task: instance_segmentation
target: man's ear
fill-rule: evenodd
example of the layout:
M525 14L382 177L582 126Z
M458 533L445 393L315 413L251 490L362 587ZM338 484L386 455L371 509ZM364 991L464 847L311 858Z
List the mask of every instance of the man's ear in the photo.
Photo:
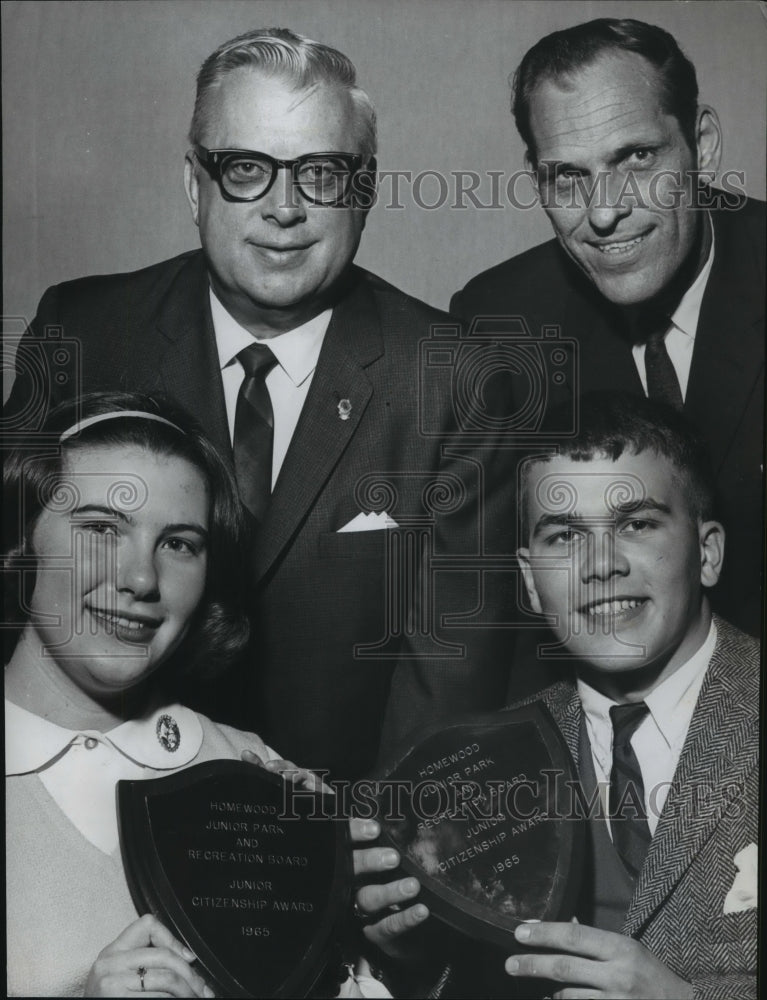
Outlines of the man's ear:
M724 554L725 542L725 532L723 527L719 522L713 521L700 522L698 528L699 533L701 564L701 583L706 587L713 587L717 582L721 572Z
M518 548L516 554L522 573L524 582L532 609L539 614L543 613L541 602L535 586L531 565L529 548Z
M197 165L191 149L185 156L184 175L184 185L186 194L190 207L195 225L199 225L199 182L197 172Z
M711 180L719 169L722 153L722 129L716 111L707 105L700 105L697 111L695 137L697 157L697 170L712 174Z

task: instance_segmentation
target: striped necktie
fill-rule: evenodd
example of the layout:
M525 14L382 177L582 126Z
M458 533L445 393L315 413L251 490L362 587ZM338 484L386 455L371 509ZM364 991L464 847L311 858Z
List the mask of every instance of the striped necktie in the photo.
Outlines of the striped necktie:
M236 473L241 499L259 523L263 519L271 494L273 435L274 418L271 401L265 380L268 373L278 362L267 344L253 343L239 353L237 357L245 371L245 376L239 391L236 407L234 434L234 456Z
M636 730L649 712L648 706L643 702L611 706L610 713L613 729L613 760L610 778L609 811L613 843L629 873L636 878L642 866L651 838L646 815L644 786L640 767L630 741Z

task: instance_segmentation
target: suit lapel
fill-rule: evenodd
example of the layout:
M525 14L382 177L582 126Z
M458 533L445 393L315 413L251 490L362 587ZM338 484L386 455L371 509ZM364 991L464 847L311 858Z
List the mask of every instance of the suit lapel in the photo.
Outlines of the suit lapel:
M575 685L569 682L560 682L547 690L544 694L543 700L550 711L569 749L574 761L577 767L579 756L579 740L581 713L581 706Z
M364 368L382 355L384 349L379 320L373 295L362 280L357 280L343 300L335 306L308 395L274 490L268 512L259 530L254 569L259 579L266 573L300 526L358 428L373 391L373 386ZM352 408L344 421L339 415L339 402L347 399Z
M693 355L685 412L694 419L707 439L715 472L719 468L728 451L763 365L763 324L764 314L763 289L764 275L758 273L757 258L752 248L742 246L736 213L721 210L713 213L715 228L715 258L703 298Z
M208 278L203 255L199 253L192 256L179 272L158 309L157 326L161 339L159 364L162 381L166 393L194 416L204 432L223 453L231 457L231 448L220 367L209 303Z
M723 646L723 633L731 627L718 622L720 629L717 644L699 698L671 787L621 931L628 935L635 935L668 896L719 822L727 806L724 789L739 785L757 760L758 722L752 699L737 696L733 689L732 676L739 670L737 656L728 656Z

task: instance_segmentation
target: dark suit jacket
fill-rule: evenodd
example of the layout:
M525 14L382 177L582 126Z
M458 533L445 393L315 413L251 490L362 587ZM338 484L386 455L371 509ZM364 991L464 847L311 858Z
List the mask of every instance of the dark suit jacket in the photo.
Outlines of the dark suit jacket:
M721 517L728 532L723 576L711 599L725 617L752 634L758 634L761 620L760 577L763 558L762 531L763 514L764 408L765 204L746 199L738 210L714 209L715 256L701 308L684 411L708 440L720 501ZM551 386L551 405L590 390L615 390L641 394L643 390L619 316L561 249L555 239L502 263L475 277L452 300L451 311L468 322L479 316L523 316L533 333L545 326L559 325L563 336L577 341L579 352L578 377L568 377L562 387Z
M723 913L725 900L737 873L732 859L750 844L758 844L759 816L759 689L760 667L758 642L717 617L718 637L670 789L621 930L644 944L657 958L700 991L695 995L708 1000L734 1000L756 997L757 905L738 912ZM562 682L546 690L541 697L553 715L577 764L582 709L574 683Z
M250 663L239 677L198 699L207 713L258 731L267 742L302 765L352 778L373 766L386 716L387 739L396 740L412 727L466 707L491 708L504 703L506 657L482 655L483 633L444 632L440 641L424 634L443 612L469 609L475 604L474 577L454 573L424 600L402 596L417 591L404 540L428 537L437 553L454 541L469 551L479 531L476 503L481 468L463 456L444 457L445 435L452 426L450 379L420 381L419 343L444 316L370 274L353 267L331 319L311 387L254 548L254 637ZM209 302L207 273L202 253L198 250L134 273L81 279L49 289L20 348L16 382L7 409L11 420L29 404L24 418L29 425L48 404L79 391L119 389L166 393L189 411L224 454L232 455ZM402 532L337 533L361 511L385 509L402 527ZM79 343L77 371L61 361L59 335ZM422 612L422 622L402 616L397 601ZM337 406L343 398L352 402L348 420L340 420ZM438 475L443 491L425 489ZM387 540L397 549L387 565ZM359 650L385 640L378 650ZM421 433L424 420L434 434ZM468 579L473 593L461 593Z

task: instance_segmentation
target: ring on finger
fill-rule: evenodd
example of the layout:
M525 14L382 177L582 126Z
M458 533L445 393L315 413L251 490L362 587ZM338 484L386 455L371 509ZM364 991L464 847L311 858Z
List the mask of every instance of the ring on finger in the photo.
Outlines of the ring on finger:
M353 912L356 919L361 926L367 926L374 923L379 919L377 915L371 914L365 911L355 900L353 907Z
M140 987L142 991L145 991L145 978L147 971L146 967L140 965L137 970L136 970L140 980Z

